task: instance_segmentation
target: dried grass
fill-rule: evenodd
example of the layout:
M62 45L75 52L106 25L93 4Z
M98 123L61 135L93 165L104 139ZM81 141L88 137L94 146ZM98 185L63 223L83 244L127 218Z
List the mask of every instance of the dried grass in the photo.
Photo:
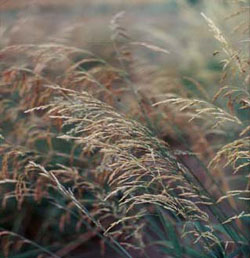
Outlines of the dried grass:
M211 19L202 14L214 36L220 44L225 57L220 84L214 88L213 94L197 79L184 75L184 79L196 87L195 94L188 90L180 79L170 80L164 77L158 67L145 62L136 55L135 48L142 47L154 52L171 55L171 51L146 42L134 40L121 23L125 12L120 12L111 21L113 47L119 65L115 66L87 50L59 43L7 45L0 50L1 62L0 97L1 126L0 143L1 164L0 179L0 200L3 213L0 217L0 222L5 228L0 228L1 255L6 257L19 254L43 257L59 257L78 254L79 249L97 237L104 256L112 250L120 257L149 257L152 252L164 257L227 257L234 254L247 257L249 252L246 226L249 218L249 209L246 204L249 200L249 172L250 158L249 117L249 61L244 48L237 50ZM27 233L18 228L18 220L27 223L31 241L26 237ZM240 9L226 19L240 18L247 10L239 4ZM234 30L238 33L246 33L246 26L244 22ZM167 82L171 87L161 91L159 84ZM33 212L38 225L29 216ZM143 84L150 86L143 91Z

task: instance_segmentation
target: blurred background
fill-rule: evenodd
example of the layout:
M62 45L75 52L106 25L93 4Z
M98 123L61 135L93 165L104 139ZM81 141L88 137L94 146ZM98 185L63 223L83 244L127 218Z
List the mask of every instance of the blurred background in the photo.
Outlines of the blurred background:
M151 64L160 65L162 72L171 75L194 75L202 80L214 79L217 70L221 68L217 58L213 58L212 53L216 50L218 45L212 34L208 33L208 26L200 13L203 12L214 21L223 32L228 33L228 37L238 40L233 43L240 44L240 39L236 29L232 31L232 23L237 24L237 19L228 19L234 4L227 4L228 1L218 0L203 1L199 0L131 0L127 1L117 0L94 0L90 1L84 0L73 0L69 1L63 0L0 0L0 12L1 46L23 43L35 43L58 42L90 50L101 57L113 62L114 53L111 40L112 34L110 24L111 18L119 12L124 11L122 24L134 41L141 41L156 45L169 51L169 55L156 54L139 47L134 48L138 55L142 55Z

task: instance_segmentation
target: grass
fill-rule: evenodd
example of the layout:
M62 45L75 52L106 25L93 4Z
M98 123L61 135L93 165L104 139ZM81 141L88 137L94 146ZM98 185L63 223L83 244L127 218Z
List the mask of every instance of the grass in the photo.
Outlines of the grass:
M55 36L38 42L12 42L11 31L21 25L17 22L2 32L0 69L1 73L0 90L0 208L0 256L7 257L153 257L249 257L249 167L250 163L249 112L250 103L249 92L249 26L246 19L249 6L247 1L223 3L196 1L182 1L175 6L181 18L189 14L193 22L197 19L207 27L202 33L213 42L214 51L200 59L195 57L198 49L183 54L180 69L171 63L165 64L172 73L168 74L161 60L173 56L170 49L135 36L133 29L125 26L126 12L120 12L110 18L111 41L106 43L101 54L91 52L92 45L81 47L68 42L72 32L76 29L73 25ZM213 8L217 8L217 13L223 14L230 30L234 31L231 40L208 13ZM187 37L199 45L201 35ZM152 33L152 37L164 36L156 28ZM190 67L190 58L199 62ZM177 59L179 54L174 50Z

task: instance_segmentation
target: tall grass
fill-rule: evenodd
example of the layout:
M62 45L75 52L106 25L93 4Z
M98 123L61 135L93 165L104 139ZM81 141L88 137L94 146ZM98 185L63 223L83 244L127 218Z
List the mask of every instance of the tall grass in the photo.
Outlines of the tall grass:
M0 228L1 256L10 257L126 257L248 257L250 252L249 245L249 167L250 163L249 112L250 103L249 92L249 25L246 20L249 7L246 0L228 4L233 12L225 18L239 36L240 42L231 42L210 16L206 15L206 9L199 15L201 22L207 23L207 32L218 41L218 47L211 55L211 59L222 60L219 66L220 78L214 86L208 79L203 82L193 76L182 75L169 79L161 68L147 62L140 52L168 56L171 51L150 42L134 40L132 28L123 27L124 11L111 18L112 47L115 60L106 59L84 49L63 43L54 39L47 43L7 44L1 46L0 117L0 197L1 201ZM233 28L234 19L243 21ZM7 38L7 32L2 32L3 36ZM184 8L190 8L183 2ZM226 7L221 3L221 10Z

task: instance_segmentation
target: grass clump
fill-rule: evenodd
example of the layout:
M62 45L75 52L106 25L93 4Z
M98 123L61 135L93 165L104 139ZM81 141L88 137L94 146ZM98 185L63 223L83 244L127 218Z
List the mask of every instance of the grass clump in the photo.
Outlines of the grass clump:
M0 199L1 203L0 228L1 256L6 257L115 257L213 257L248 257L249 253L249 175L250 154L249 149L249 53L245 46L240 48L226 38L213 20L202 12L200 16L222 48L211 54L212 58L223 57L219 78L216 85L206 88L211 83L185 74L170 78L156 65L149 63L143 53L149 51L157 55L163 54L167 58L171 51L147 42L135 39L122 24L123 11L111 18L112 47L115 60L106 59L81 48L53 41L46 43L7 44L1 47L0 54L2 58L1 66L0 99L1 124L0 145ZM234 30L241 35L247 35L249 30L244 21L247 5L243 1L233 5L238 10L226 18L230 20L242 17L243 23ZM197 8L205 7L201 2ZM224 5L217 5L224 10Z

